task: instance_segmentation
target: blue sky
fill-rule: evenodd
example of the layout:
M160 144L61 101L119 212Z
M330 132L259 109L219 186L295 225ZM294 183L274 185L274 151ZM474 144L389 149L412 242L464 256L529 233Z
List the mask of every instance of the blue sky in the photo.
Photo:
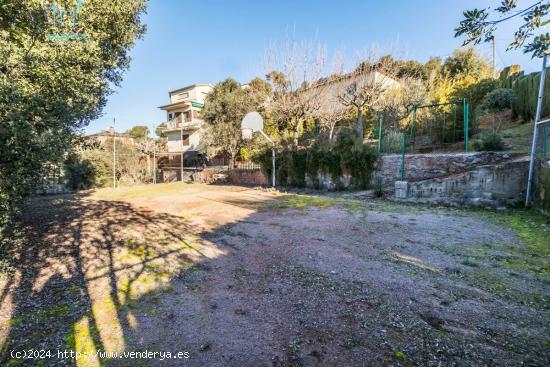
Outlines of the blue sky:
M148 30L143 40L139 40L131 52L133 61L121 85L109 99L103 117L91 123L84 131L91 133L106 129L116 120L116 131L124 131L135 125L148 125L153 132L155 126L164 120L165 114L156 107L168 103L168 90L196 83L215 83L231 76L242 83L265 74L265 53L271 44L284 42L289 36L298 40L318 41L327 46L329 63L333 52L338 48L344 51L347 61L351 63L355 51L365 49L374 44L383 49L390 49L405 57L425 61L432 56L448 56L462 41L454 38L453 30L462 18L462 11L469 8L495 6L499 0L342 0L338 1L312 0L224 0L150 0L147 13L144 17ZM497 44L497 67L518 63L528 72L540 69L540 61L518 51L505 51L507 43L511 41L517 22L504 25L496 34ZM491 57L491 48L488 44L478 46L479 51ZM533 2L519 0L519 9Z

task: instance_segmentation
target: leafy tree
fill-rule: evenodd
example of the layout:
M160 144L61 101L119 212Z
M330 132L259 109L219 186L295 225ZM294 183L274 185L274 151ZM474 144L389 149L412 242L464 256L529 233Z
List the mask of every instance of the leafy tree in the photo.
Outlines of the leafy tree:
M145 8L145 0L130 0L120 1L96 0L83 3L75 23L70 27L63 27L81 36L75 39L53 38L49 34L58 34L60 30L53 23L51 3L41 1L11 0L0 5L0 229L6 225L22 200L37 188L36 183L43 174L47 162L60 162L74 138L74 133L99 116L113 87L118 86L130 62L128 51L133 44L146 30L139 19ZM75 21L66 17L66 22Z
M338 94L338 99L343 106L354 108L357 110L357 119L356 132L358 137L362 142L364 137L363 116L365 109L372 110L379 108L383 101L385 93L395 87L396 82L397 70L395 62L391 56L387 56L374 60L374 55L369 53L365 61L360 64L351 76L347 82L342 83L342 87Z
M489 79L493 79L493 71L491 66L487 60L480 55L472 48L456 49L442 64L439 58L433 58L425 64L426 72L430 73L427 83L428 92L431 102L436 103L443 103L459 99L466 98L471 102L473 107L479 103L485 94L489 91L487 87L496 86L496 82L490 82ZM482 83L482 87L476 88L479 83ZM483 94L479 95L480 90Z
M266 81L258 77L255 77L249 84L250 88L251 88L257 92L262 96L265 96L266 98L270 96L272 92L272 86Z
M501 136L497 133L493 131L485 133L481 135L481 139L473 141L473 146L476 151L501 151L506 148Z
M442 71L443 76L455 81L467 80L467 83L490 77L494 74L491 66L487 60L483 57L472 47L462 48L454 50L451 56L446 59L443 64Z
M163 122L164 123L159 124L155 130L155 133L158 137L162 137L163 135L163 130L165 130L167 125Z
M482 102L479 108L486 113L489 113L493 115L493 131L496 132L499 130L502 122L499 118L497 113L505 110L510 109L515 102L517 98L515 93L512 89L504 88L499 88L490 92L484 97Z
M256 110L260 110L267 97L265 93L267 89L262 87L256 88L260 83L256 82L249 88L243 88L235 80L228 78L215 86L213 91L207 95L204 107L201 114L205 124L201 140L201 149L205 151L209 157L222 152L230 155L230 165L234 164L235 158L243 145L243 141L241 135L241 123L242 119L246 113Z
M75 152L70 152L64 162L65 172L65 177L67 186L74 190L88 189L94 187L96 178L97 171L95 169L94 164L88 159L82 159L79 154Z
M494 37L494 33L498 24L519 16L523 19L523 23L517 30L514 35L514 40L509 44L507 49L515 49L523 47L523 53L532 53L532 57L540 57L550 52L550 32L536 34L538 30L549 24L547 16L550 9L550 3L547 1L538 1L528 7L521 10L517 11L517 0L502 0L499 7L496 8L493 14L499 17L493 21L488 19L491 14L489 8L468 10L463 13L464 18L455 30L455 37L465 36L464 45L491 41Z
M127 134L135 138L140 139L146 138L148 136L150 132L148 126L139 125L132 127L129 131L128 129Z

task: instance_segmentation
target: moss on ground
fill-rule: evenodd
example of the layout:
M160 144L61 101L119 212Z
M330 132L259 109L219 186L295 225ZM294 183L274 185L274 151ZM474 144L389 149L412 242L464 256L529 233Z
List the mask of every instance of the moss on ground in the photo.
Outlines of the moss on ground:
M481 217L491 221L503 228L511 229L517 236L520 240L521 244L501 244L502 249L510 254L510 256L500 260L500 265L506 268L522 271L530 271L543 276L550 277L550 217L544 215L532 209L514 209L502 212L492 212L490 211L478 212Z

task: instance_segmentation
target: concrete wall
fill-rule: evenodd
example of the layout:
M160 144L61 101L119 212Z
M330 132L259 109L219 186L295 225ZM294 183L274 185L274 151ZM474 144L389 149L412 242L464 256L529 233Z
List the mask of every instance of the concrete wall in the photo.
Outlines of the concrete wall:
M518 154L503 152L475 152L471 153L429 154L417 154L405 156L405 181L417 181L446 176L471 170L478 166L494 164L509 160L521 156ZM377 174L382 177L385 187L389 187L393 188L395 181L400 180L400 173L401 155L395 154L390 155L382 155L379 159L379 166Z
M465 205L489 207L495 207L515 205L523 202L526 188L529 162L528 157L522 158L493 165L480 166L475 169L441 178L436 178L408 183L403 187L402 183L398 182L402 187L403 192L396 191L396 197L403 201Z

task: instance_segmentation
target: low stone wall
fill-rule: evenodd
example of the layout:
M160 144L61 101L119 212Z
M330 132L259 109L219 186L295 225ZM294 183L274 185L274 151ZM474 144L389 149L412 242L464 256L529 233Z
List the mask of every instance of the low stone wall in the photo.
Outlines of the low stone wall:
M269 181L265 176L260 169L246 170L248 169L234 169L230 170L227 166L221 167L210 167L194 173L189 178L194 182L210 184L223 183L228 183L236 185L250 185L254 186L261 185L268 185Z
M36 191L36 194L41 195L51 195L64 194L72 192L73 191L66 186L66 185L59 183L51 183L43 186Z
M533 201L536 207L537 207L544 213L550 215L550 161L541 161L537 166L535 181L535 193L533 197Z
M517 205L523 201L527 182L529 159L526 157L494 165L479 166L475 169L441 178L436 178L414 182L397 182L396 198L403 201L464 205L488 207L495 207Z
M430 154L417 154L405 156L405 181L414 182L434 178L448 176L454 174L468 171L480 166L495 164L516 158L521 154L505 152L474 152L472 153ZM400 175L401 155L395 154L380 156L377 174L382 177L385 187L389 187L393 188L395 181L401 180Z
M227 180L228 169L227 166L217 167L207 168L194 172L190 175L188 180L193 182L210 184L217 183L225 183Z

